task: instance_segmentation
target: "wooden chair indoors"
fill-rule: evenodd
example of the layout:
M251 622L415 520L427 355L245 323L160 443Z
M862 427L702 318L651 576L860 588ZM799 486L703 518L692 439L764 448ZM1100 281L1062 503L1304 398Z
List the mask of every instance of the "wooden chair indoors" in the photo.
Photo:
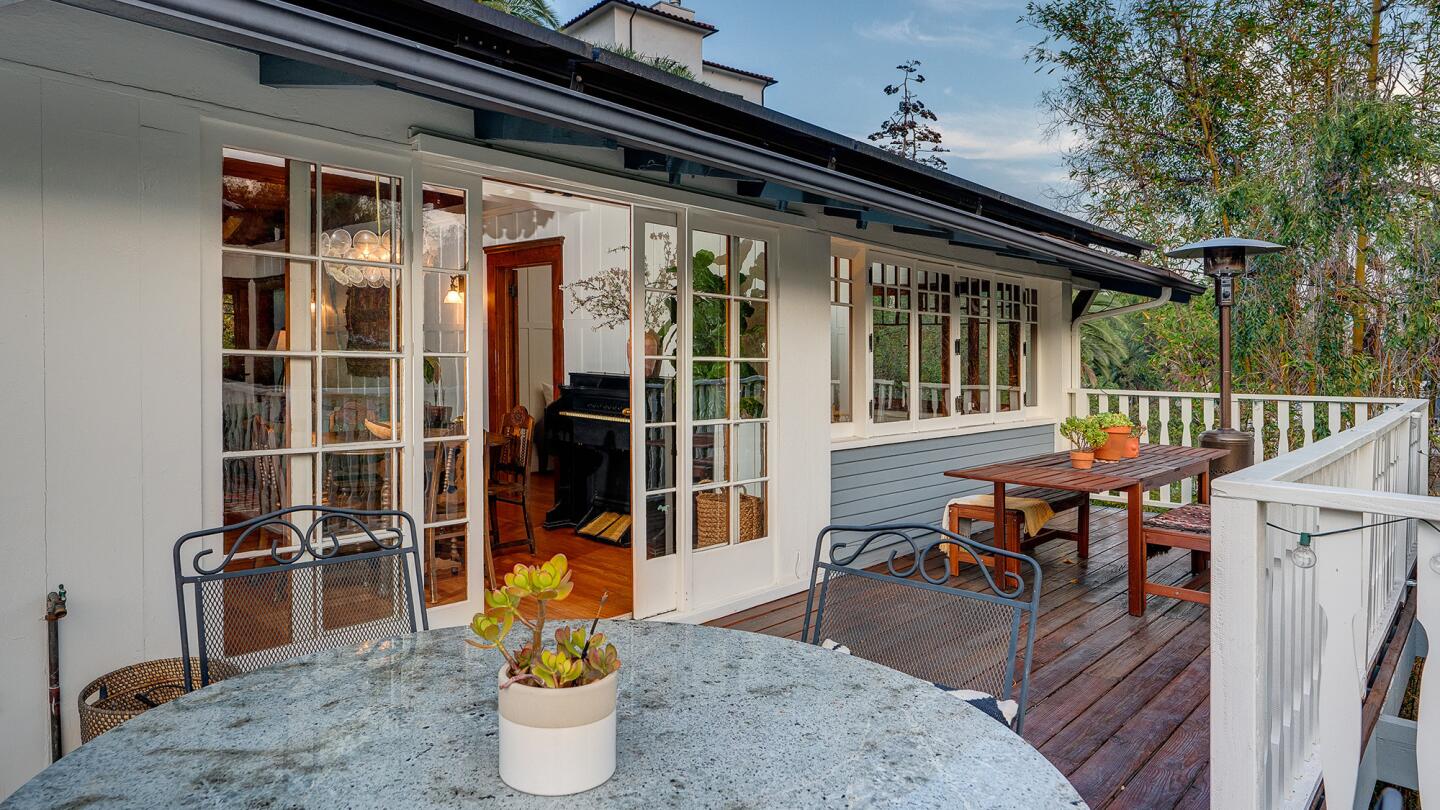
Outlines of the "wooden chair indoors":
M524 406L518 405L504 416L499 433L507 440L496 452L497 457L491 467L487 489L492 543L496 550L510 545L527 544L531 554L536 553L535 536L528 508L528 495L531 458L534 446L535 419ZM498 502L520 506L526 535L524 540L501 541L497 512Z

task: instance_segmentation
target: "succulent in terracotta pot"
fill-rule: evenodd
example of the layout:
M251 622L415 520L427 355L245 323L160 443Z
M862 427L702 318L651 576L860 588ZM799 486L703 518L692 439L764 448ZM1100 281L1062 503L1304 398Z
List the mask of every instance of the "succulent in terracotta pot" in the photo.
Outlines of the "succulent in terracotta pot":
M1090 469L1093 465L1095 448L1104 444L1108 437L1105 431L1096 425L1092 419L1072 416L1064 420L1060 427L1060 433L1076 447L1070 454L1072 467L1076 469Z
M1113 412L1096 414L1089 417L1095 425L1104 431L1108 436L1107 440L1095 449L1095 455L1097 459L1107 461L1118 460L1124 456L1126 441L1133 426L1132 421L1125 414Z

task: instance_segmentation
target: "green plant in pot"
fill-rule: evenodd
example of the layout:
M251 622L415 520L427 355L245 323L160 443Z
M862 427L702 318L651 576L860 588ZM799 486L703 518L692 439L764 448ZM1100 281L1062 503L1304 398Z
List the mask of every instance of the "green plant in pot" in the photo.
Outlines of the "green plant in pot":
M499 769L502 780L515 789L537 795L566 795L586 791L607 781L615 770L615 713L620 663L615 646L601 633L594 632L599 617L589 628L562 626L555 631L553 647L546 647L545 622L549 603L564 600L574 588L565 555L559 554L539 566L518 565L504 577L504 585L486 594L486 609L473 617L470 630L479 638L466 640L478 649L497 650L504 660L497 677L497 700L499 731ZM516 640L508 638L517 623L523 626L519 649L511 649ZM535 600L534 620L521 611L527 600Z
M1072 467L1076 469L1090 469L1093 465L1095 448L1103 445L1108 439L1107 433L1090 418L1071 416L1062 422L1060 428L1061 435L1073 444L1075 448L1070 454Z
M1133 424L1129 417L1121 413L1110 412L1096 414L1090 417L1094 424L1108 434L1107 440L1094 450L1096 459L1106 461L1115 461L1124 457L1125 446Z

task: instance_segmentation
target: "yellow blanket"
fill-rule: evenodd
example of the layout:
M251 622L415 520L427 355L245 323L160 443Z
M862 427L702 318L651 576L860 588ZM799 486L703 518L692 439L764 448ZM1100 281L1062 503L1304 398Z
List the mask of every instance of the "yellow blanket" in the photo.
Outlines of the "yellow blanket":
M1023 497L1007 497L1005 501L1007 510L1018 510L1022 512L1028 536L1034 537L1042 530L1047 522L1056 514L1046 501L1040 499ZM994 495L985 494L953 499L947 504L946 516L941 525L948 525L948 505L953 504L994 508Z

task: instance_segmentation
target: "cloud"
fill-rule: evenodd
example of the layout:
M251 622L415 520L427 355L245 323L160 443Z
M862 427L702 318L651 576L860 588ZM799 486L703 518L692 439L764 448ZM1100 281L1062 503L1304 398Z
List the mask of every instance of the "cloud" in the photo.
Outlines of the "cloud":
M967 25L950 23L933 25L917 23L913 14L900 19L891 21L876 21L856 25L856 32L864 38L886 42L940 46L958 45L976 49L991 50L998 44L996 33Z
M977 112L937 112L944 143L957 156L972 160L1013 161L1041 159L1058 164L1062 152L1077 143L1073 133L1066 131L1050 138L1038 111L1032 108L986 108L976 104Z

